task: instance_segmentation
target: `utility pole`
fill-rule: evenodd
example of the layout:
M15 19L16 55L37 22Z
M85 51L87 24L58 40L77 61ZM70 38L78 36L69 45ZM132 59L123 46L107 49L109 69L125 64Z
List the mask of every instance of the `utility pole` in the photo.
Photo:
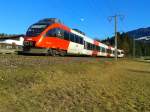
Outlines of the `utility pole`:
M118 41L117 34L117 16L115 15L114 17L115 21L115 58L117 62L118 54L118 50L117 52L118 46L117 39Z
M121 18L125 17L121 15L116 15L108 17L108 20L111 21L112 21L113 18L114 20L115 27L114 25L115 29L114 27L115 31L115 59L117 62L118 58L118 44L117 40L118 42L117 35L117 28L118 20L119 16Z

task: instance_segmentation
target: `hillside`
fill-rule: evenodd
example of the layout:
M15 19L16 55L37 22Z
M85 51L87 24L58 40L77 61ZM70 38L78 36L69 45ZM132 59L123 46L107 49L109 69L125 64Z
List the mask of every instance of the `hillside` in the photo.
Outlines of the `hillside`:
M129 33L129 36L136 38L138 38L146 36L150 36L150 27L146 28L142 28L135 30L127 32L128 35Z
M117 63L112 60L114 59L91 58L73 57L67 57L61 58L37 56L27 56L29 57L19 56L1 55L0 60L0 112L149 112L150 110L150 71L149 69L150 63L132 61L130 60L119 60Z

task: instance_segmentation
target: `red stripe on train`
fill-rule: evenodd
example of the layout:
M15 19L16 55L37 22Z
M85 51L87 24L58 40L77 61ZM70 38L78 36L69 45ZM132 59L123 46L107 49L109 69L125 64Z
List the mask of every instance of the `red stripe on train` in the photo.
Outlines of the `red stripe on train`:
M92 56L98 56L98 51L93 51L92 54Z
M70 42L66 40L55 37L48 38L47 36L47 38L43 38L43 39L40 43L39 45L38 43L38 46L46 48L60 49L63 50L68 50L68 49Z
M99 46L100 42L99 42L95 40L94 41L94 45Z

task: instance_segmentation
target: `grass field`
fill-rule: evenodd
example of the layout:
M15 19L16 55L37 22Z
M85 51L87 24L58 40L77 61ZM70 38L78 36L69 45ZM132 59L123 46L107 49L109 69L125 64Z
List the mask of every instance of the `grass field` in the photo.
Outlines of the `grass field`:
M0 112L150 112L150 63L142 62L138 62L130 60L125 59L121 59L117 62L115 62L111 59L92 58L76 57L59 57L55 58L51 57L35 56L26 56L4 55L0 55Z

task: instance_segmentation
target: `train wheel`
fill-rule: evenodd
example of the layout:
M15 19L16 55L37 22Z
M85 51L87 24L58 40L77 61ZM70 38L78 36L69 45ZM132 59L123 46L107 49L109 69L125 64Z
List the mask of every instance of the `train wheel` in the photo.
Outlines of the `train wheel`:
M65 56L67 54L66 51L61 50L59 53L60 56Z
M52 50L51 55L52 56L56 56L57 55L57 51L56 50Z
M50 56L51 54L51 49L47 50L46 56Z
M56 51L51 49L48 50L46 55L49 56L56 56Z

